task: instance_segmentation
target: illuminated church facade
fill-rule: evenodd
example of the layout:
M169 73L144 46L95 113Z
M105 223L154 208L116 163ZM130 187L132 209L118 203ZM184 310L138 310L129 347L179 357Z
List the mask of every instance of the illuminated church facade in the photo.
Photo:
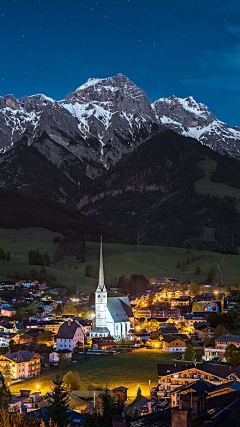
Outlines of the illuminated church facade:
M101 237L100 250L100 259L99 272L98 285L95 294L95 325L90 333L90 337L106 337L110 334L115 339L125 339L129 335L129 331L131 327L131 323L130 319L133 320L133 314L128 297L108 297L106 287L104 281L103 256L102 249L102 239Z

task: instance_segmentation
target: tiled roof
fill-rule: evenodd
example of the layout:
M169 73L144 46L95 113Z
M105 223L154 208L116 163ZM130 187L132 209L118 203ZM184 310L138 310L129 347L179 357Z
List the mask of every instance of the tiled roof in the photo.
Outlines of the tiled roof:
M132 421L130 421L130 427L170 427L171 425L171 411L172 410L169 409L157 412L156 412L139 417Z
M168 342L170 342L177 339L185 341L187 341L190 339L186 336L188 335L182 334L163 334L162 337L163 337L163 341Z
M107 306L112 317L115 323L121 322L125 322L129 321L129 318L125 308L126 304L127 306L128 297L123 298L115 297L111 297L107 299ZM131 307L128 306L127 311L132 313Z
M67 321L63 323L60 327L58 332L56 336L56 339L73 339L74 336L77 329L77 328L81 328L80 324L74 320L72 321Z
M158 374L159 376L163 376L179 372L182 372L188 369L192 369L194 368L221 378L228 378L229 375L233 374L240 378L240 368L238 367L232 367L225 365L206 363L197 363L196 366L193 362L188 364L158 364L157 366Z
M215 340L218 342L233 342L240 343L240 336L232 335L223 335L219 337Z
M3 356L11 360L16 363L19 363L28 362L34 357L36 353L31 352L27 350L20 350L20 351L12 353L7 353Z

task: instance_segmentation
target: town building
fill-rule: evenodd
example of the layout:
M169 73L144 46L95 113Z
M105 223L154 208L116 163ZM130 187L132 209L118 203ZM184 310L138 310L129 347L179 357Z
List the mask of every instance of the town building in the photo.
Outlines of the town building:
M186 335L182 334L175 334L171 335L163 335L162 340L163 347L163 351L168 353L179 352L184 352L186 348L186 344L188 340L188 338Z
M0 371L2 372L7 365L11 369L13 379L18 379L35 377L39 375L41 370L41 366L40 361L41 357L39 354L31 352L27 350L22 350L24 351L20 351L12 353L7 353L4 355L0 355Z
M102 240L101 238L100 251L100 260L99 273L98 286L95 295L95 325L90 334L91 337L100 337L102 336L107 337L109 334L116 339L121 339L125 338L129 335L129 331L131 327L131 319L133 322L133 314L128 297L114 297L108 298L104 280L103 260L102 249Z
M238 349L240 346L240 336L232 335L222 335L215 340L215 345L216 349L223 350L225 351L228 346L228 345L232 344L236 346Z
M72 359L72 351L68 349L64 349L62 350L54 351L49 354L49 364L50 366L54 366L58 365L59 359L60 359L60 355L64 355L64 356L69 364L71 363Z
M100 337L92 338L92 345L93 349L106 350L112 350L114 347L115 349L114 338L110 335L106 337Z
M1 308L1 316L6 317L11 317L15 315L16 314L16 310L13 308L9 307L7 308L6 306L5 308Z
M206 324L200 324L195 326L195 330L197 335L199 339L199 340L203 342L205 339L209 338L213 338L215 330L215 328L211 327L210 324L204 323Z
M19 343L20 337L20 335L16 333L0 332L0 347L8 347L9 345L9 343L12 339L15 343Z
M69 319L67 320L69 321L64 322L60 327L58 332L56 336L56 350L60 350L67 349L72 350L76 347L82 345L80 346L84 346L84 334L82 326L75 320Z
M240 368L217 364L212 364L204 362L205 363L173 364L158 364L157 366L159 378L157 395L160 398L164 397L166 392L170 392L180 386L187 385L199 379L206 380L212 384L217 385L223 384L229 381L235 380L240 381Z

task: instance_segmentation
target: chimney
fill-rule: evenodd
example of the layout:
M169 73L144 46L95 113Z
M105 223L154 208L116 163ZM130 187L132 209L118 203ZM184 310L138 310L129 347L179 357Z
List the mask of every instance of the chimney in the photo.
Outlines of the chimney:
M151 401L149 401L148 404L148 413L150 414L152 411Z
M72 326L71 325L71 319L68 319L68 327Z
M191 409L180 409L176 407L175 407L171 409L171 427L191 427Z

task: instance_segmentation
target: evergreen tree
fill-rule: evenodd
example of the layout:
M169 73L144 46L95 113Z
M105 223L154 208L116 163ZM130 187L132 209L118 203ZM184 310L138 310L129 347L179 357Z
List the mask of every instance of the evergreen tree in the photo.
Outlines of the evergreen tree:
M32 301L29 306L28 309L29 309L29 313L32 317L33 316L37 314L38 307L37 304L33 301Z
M194 360L195 358L196 353L192 345L193 344L188 344L184 353L184 360L191 361L189 360Z
M31 250L30 250L28 254L29 264L31 265L35 265L36 263L35 251Z
M211 269L208 274L207 279L208 282L211 283L212 283L215 277L215 272L214 268L211 268Z
M55 274L49 273L46 276L46 280L49 287L52 288L56 287L57 283L56 277L53 275Z
M224 356L226 358L227 362L233 366L239 366L240 362L240 354L237 348L234 344L229 344L225 351Z
M197 312L201 312L203 311L203 307L201 303L193 303L192 309L192 313Z
M18 412L7 412L3 410L0 410L0 426L3 427L53 427L53 425L42 423L39 426L39 422L37 419L28 417L30 416L25 416L21 414ZM56 424L54 427L58 427Z
M186 262L182 262L181 267L181 272L185 272L186 266Z
M219 337L223 335L227 335L228 333L228 332L225 326L221 324L218 324L214 332L213 339L214 337L214 341L215 340Z
M200 275L201 273L201 268L198 266L197 266L194 274L196 275Z
M13 376L11 368L10 369L9 365L6 365L3 369L2 374L3 374L6 385L9 386L11 383Z
M197 282L191 282L190 285L189 292L190 290L190 295L191 295L195 296L200 294L200 290L201 288L199 283Z
M35 254L36 264L39 265L44 265L44 258L42 254L37 250L36 252L35 250Z
M38 280L39 278L39 274L35 268L33 269L31 269L30 272L30 278L33 280ZM31 264L30 261L29 263Z
M91 265L87 265L85 269L85 276L88 277L93 277L93 266Z
M0 409L3 410L7 411L11 402L12 398L11 393L8 386L6 385L4 377L2 373L0 373Z
M3 249L4 248L0 248L0 259L5 259L5 253Z
M60 427L64 427L68 425L70 420L69 419L69 396L66 387L64 386L62 378L57 375L53 380L54 386L52 390L52 396L48 399L49 408L48 406L49 412L49 419L56 423Z
M140 386L140 384L137 388L137 394L136 392L137 397L142 396L142 390Z
M43 256L44 260L44 264L47 266L50 266L50 256L48 254L44 254Z
M58 369L63 370L65 370L67 368L68 364L67 357L66 359L65 355L60 353L59 355L58 368Z
M78 390L80 387L80 377L79 372L75 371L77 372L68 371L68 373L63 377L63 381L66 386L70 391L73 390Z

